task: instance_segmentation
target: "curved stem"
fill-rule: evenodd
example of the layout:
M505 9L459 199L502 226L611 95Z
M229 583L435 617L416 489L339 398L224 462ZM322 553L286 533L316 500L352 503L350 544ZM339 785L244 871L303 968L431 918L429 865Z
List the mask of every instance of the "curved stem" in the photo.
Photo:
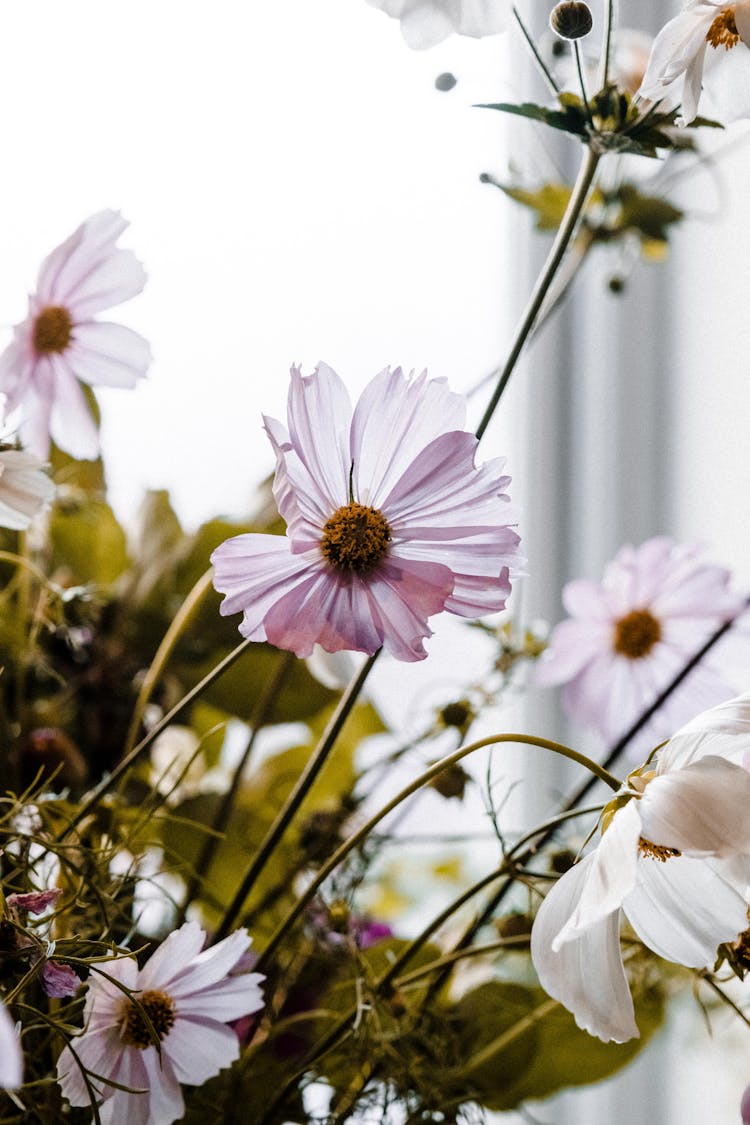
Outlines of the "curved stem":
M326 879L339 864L372 830L382 820L400 804L445 770L467 756L482 748L503 743L518 743L548 750L568 758L588 768L599 778L616 790L621 786L619 780L580 753L553 741L522 734L503 734L486 737L461 748L437 762L408 784L346 840L326 862L273 934L258 961L257 970L263 971L279 944Z
M266 723L288 672L296 658L291 652L280 653L280 658L275 671L258 701L251 722L251 729L245 749L234 771L231 783L220 804L211 826L212 834L207 836L196 861L175 928L184 922L187 909L196 895L212 861L221 839L226 830L238 790L258 735Z
M234 664L250 645L256 643L245 638L197 684L162 717L109 775L102 779L75 813L62 833L56 838L56 842L61 842L96 806L102 797L113 788L150 746L158 736L178 715L212 683Z
M476 436L481 439L492 418L520 356L526 341L532 330L547 293L574 233L594 179L600 156L587 147L567 208L546 261L539 275L517 330L515 341L501 373L498 383L476 431Z
M124 747L124 756L128 755L134 746L148 702L181 635L190 625L207 592L211 589L212 570L210 567L198 580L188 594L169 626L142 681L135 704Z
M556 96L560 94L560 87L544 61L531 36L516 6L514 4L512 11L517 24L544 78L549 86L552 93Z
M223 917L214 937L214 942L220 941L234 924L253 885L268 861L289 824L308 793L329 756L342 729L381 650L377 651L368 658L343 695L318 745L247 869Z

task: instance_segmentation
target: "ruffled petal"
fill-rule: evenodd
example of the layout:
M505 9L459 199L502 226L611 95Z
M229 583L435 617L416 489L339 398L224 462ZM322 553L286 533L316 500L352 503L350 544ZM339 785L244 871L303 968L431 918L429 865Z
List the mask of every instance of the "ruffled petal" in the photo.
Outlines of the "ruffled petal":
M654 844L670 847L692 856L728 856L735 853L750 854L750 772L717 756L710 755L682 768L662 773L648 784L640 801L640 811L643 836Z
M288 429L293 449L309 475L307 490L320 498L319 507L331 513L348 502L351 465L349 446L349 433L351 421L351 407L347 390L338 375L324 363L319 363L312 376L303 377L298 368L292 367L288 404Z
M72 342L65 353L65 357L78 379L90 385L103 385L130 388L134 387L139 379L145 376L151 361L151 349L148 341L130 328L111 322L90 321L76 325Z
M328 652L347 650L373 654L383 644L383 630L368 591L368 584L361 579L340 574L321 561L317 570L310 568L293 587L271 606L265 615L263 624L268 641L280 648L291 651L301 658L310 656L316 643Z
M597 922L578 937L566 943L556 951L553 947L555 938L565 927L576 908L594 858L593 852L562 876L547 894L536 916L531 935L531 956L541 984L547 993L571 1011L578 1026L605 1041L623 1042L639 1036L633 1005L621 957L619 937L619 909Z
M638 859L638 842L641 832L641 823L637 800L632 800L616 812L597 847L588 859L585 875L578 884L578 901L563 927L552 942L553 952L558 952L563 944L573 939L618 909L635 884Z
M663 862L645 857L639 859L637 884L623 902L624 911L631 925L641 940L656 953L668 960L691 967L700 968L713 964L720 944L734 940L747 926L747 900L743 888L736 886L734 870L731 879L725 878L722 861L698 859L684 855L670 858Z
M417 454L438 437L451 430L461 430L465 421L465 397L449 391L446 379L428 380L426 371L417 377L406 377L398 367L393 371L386 369L373 379L364 390L356 406L352 420L350 454L354 466L353 479L355 498L358 502L378 508L384 507L387 499L399 485ZM476 439L467 434L471 439L476 449Z
M259 983L266 979L259 974L249 973L239 973L213 985L208 989L198 993L185 992L190 981L170 989L170 993L178 1002L178 1014L186 1019L205 1018L226 1022L235 1020L258 1011L264 1006L264 999Z
M205 949L192 959L189 964L169 977L169 991L174 998L187 997L206 988L210 988L218 983L234 968L250 946L250 938L246 929L240 928L215 945Z
M433 634L427 623L428 618L443 609L454 584L453 576L448 568L436 563L416 562L390 555L370 580L367 588L373 614L380 623L383 634L383 647L398 660L411 661L425 659L424 639Z

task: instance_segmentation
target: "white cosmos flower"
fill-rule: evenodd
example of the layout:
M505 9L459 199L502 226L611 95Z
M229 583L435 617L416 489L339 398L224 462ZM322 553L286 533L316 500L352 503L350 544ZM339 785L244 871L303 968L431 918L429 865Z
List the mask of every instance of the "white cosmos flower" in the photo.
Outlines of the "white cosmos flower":
M426 49L439 43L453 33L479 38L506 30L510 21L512 8L510 0L367 0L371 5L400 20L402 33L408 45L416 49Z
M7 1089L15 1089L22 1085L23 1078L23 1061L21 1048L15 1025L4 1004L0 1000L0 1088Z
M43 470L41 461L33 454L17 449L0 447L0 526L16 530L27 529L34 517L51 501L55 491L54 484Z
M699 969L713 964L719 944L735 940L747 927L747 893L750 880L750 774L740 764L750 745L750 693L705 712L679 731L659 753L654 766L634 773L603 818L604 830L597 847L559 879L541 905L530 938L532 957L543 989L572 1012L579 1026L605 1041L623 1042L639 1035L620 949L620 910L643 943L666 960Z
M680 106L683 119L688 123L697 116L699 101L703 100L705 112L726 122L750 116L750 0L728 4L722 0L692 0L680 14L667 23L655 39L647 68L638 95L647 102L661 102L661 108L670 109Z

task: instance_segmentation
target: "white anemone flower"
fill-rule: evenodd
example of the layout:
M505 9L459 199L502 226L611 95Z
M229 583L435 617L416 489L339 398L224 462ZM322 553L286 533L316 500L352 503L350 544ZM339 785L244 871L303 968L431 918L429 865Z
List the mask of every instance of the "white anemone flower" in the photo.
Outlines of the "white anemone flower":
M750 116L750 56L747 52L750 41L750 0L728 4L720 0L692 0L680 14L667 23L655 39L646 71L638 94L644 101L661 103L661 108L670 109L680 106L682 118L688 123L695 119L701 100L705 112L726 122Z
M23 1060L21 1048L15 1025L4 1004L0 1003L0 1089L15 1089L21 1086L23 1079Z
M408 45L415 49L425 49L436 45L454 33L475 38L479 38L505 31L509 25L512 9L510 0L367 0L371 5L400 20L402 33Z
M0 526L16 530L26 530L37 514L52 501L55 491L55 486L43 470L41 461L34 455L19 449L0 447Z
M534 924L531 941L532 957L543 989L572 1012L578 1026L605 1041L623 1042L639 1035L620 949L620 910L640 940L663 959L701 969L714 963L719 945L735 940L748 926L747 895L750 873L750 773L740 764L750 747L750 693L703 713L679 731L660 751L654 763L634 773L602 817L603 831L598 846L560 878L543 901Z

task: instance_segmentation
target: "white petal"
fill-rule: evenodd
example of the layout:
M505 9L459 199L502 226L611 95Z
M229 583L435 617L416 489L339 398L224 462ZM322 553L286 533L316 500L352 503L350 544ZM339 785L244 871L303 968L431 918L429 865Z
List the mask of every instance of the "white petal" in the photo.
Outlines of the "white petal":
M0 1086L4 1089L16 1089L23 1083L23 1059L20 1043L15 1028L15 1024L4 1005L0 1002Z
M554 938L565 926L576 906L594 856L589 855L559 879L546 896L536 916L531 937L531 954L541 985L549 995L560 1002L573 1013L578 1026L605 1041L624 1042L640 1035L635 1023L633 1005L621 957L619 937L619 909L603 918L574 940L565 943L559 951L553 951Z
M351 407L346 387L334 371L325 364L320 363L312 376L303 377L297 368L292 368L288 402L288 429L294 450L309 473L312 484L327 498L333 511L348 502L350 467L349 434L351 415Z
M191 961L199 954L205 942L205 933L197 922L185 922L179 929L169 934L148 959L139 975L139 987L143 989L164 988L190 965Z
M632 800L616 812L594 852L588 858L585 876L580 880L578 901L565 925L553 941L553 949L557 952L564 943L571 940L618 909L635 884L641 823L636 800Z
M130 328L110 322L89 321L75 326L73 339L65 354L77 378L90 385L102 385L132 388L146 373L151 361L151 350L148 341Z
M148 1094L144 1096L148 1099L149 1107L148 1125L168 1125L184 1116L185 1108L181 1087L170 1062L167 1050L163 1046L160 1060L157 1050L152 1047L141 1052L142 1058L148 1081ZM200 1050L195 1050L194 1054L196 1061Z
M169 979L170 985L169 991L175 998L185 997L216 984L230 972L250 946L250 938L246 929L240 928L215 945L205 949L177 974L173 974Z
M707 756L685 767L660 774L649 783L640 802L642 835L652 843L677 849L686 854L696 856L727 856L737 853L750 854L750 774L742 767L715 756Z
M95 459L99 452L99 435L97 426L79 383L64 357L55 357L53 361L55 369L55 394L52 403L50 418L50 432L53 439L59 447L78 459Z
M664 862L644 857L639 859L637 885L624 901L623 907L630 924L644 943L665 959L691 967L700 968L710 965L715 961L718 945L733 940L747 927L747 902L744 892L725 877L722 861L696 859L689 856L669 858Z
M239 1041L234 1031L225 1024L210 1020L194 1020L178 1017L163 1047L169 1058L171 1067L179 1081L198 1086L231 1064L239 1057Z
M656 770L661 773L682 767L707 755L715 755L739 763L750 746L750 692L702 713L681 728L671 739L660 753Z

